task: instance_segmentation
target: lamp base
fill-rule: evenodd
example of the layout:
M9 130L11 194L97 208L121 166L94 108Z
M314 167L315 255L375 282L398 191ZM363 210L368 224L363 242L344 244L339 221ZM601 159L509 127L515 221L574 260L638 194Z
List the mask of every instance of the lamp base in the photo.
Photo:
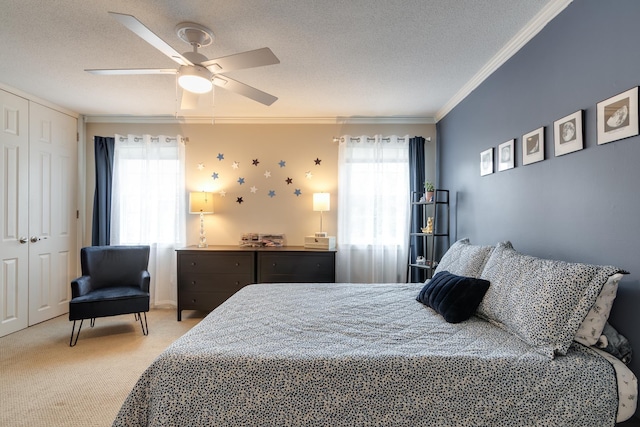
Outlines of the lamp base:
M328 237L328 233L326 232L315 232L314 236L317 237Z

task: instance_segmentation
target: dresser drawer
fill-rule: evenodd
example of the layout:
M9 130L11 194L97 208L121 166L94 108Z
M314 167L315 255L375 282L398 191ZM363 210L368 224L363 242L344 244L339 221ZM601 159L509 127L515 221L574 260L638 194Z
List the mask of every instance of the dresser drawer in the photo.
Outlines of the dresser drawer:
M253 259L254 257L252 253L221 253L211 252L209 253L194 253L180 254L178 257L179 268L182 273L207 273L220 274L243 273L252 274L253 270Z
M331 252L324 253L320 252L312 252L294 253L258 253L258 282L261 283L265 282L269 283L280 282L335 282L335 254Z
M253 283L253 275L245 273L229 274L205 274L188 272L180 274L178 281L178 286L180 290L188 291L209 292L227 289L235 291L240 287Z
M216 290L209 292L190 292L185 291L179 293L179 303L180 310L188 309L189 310L197 310L210 311L221 304L244 286L243 285L232 291L228 289L224 290Z

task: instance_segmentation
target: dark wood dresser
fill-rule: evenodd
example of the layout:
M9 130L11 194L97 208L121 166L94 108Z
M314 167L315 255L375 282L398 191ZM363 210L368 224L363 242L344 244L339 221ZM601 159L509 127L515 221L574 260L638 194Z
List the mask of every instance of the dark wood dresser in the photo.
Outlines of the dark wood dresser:
M274 283L335 282L335 251L307 249L301 246L290 246L275 248L245 248L234 246L210 246L206 248L191 247L177 249L178 302L177 309L177 320L181 321L181 313L184 309L211 311L244 286L253 283Z

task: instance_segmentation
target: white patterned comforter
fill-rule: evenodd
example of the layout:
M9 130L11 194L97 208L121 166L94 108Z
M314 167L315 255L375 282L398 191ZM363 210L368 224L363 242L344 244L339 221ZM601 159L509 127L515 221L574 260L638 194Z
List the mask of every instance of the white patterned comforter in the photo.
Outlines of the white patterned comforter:
M113 426L423 426L572 426L615 426L618 401L616 378L610 362L584 346L574 343L567 355L552 360L537 353L514 336L476 317L459 324L448 324L431 309L414 300L422 284L263 284L247 286L207 316L201 323L171 345L145 371L123 405Z

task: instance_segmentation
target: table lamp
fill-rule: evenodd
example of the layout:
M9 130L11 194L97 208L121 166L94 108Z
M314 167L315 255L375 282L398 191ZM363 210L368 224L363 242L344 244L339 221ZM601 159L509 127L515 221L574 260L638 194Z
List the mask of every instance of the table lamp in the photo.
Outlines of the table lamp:
M198 247L203 248L208 246L206 239L204 225L204 214L214 214L213 203L213 193L207 192L190 192L189 211L192 214L200 214L200 234Z
M330 193L313 193L313 211L320 211L320 231L315 233L315 237L327 237L327 232L323 232L322 227L322 213L325 211L330 211Z

